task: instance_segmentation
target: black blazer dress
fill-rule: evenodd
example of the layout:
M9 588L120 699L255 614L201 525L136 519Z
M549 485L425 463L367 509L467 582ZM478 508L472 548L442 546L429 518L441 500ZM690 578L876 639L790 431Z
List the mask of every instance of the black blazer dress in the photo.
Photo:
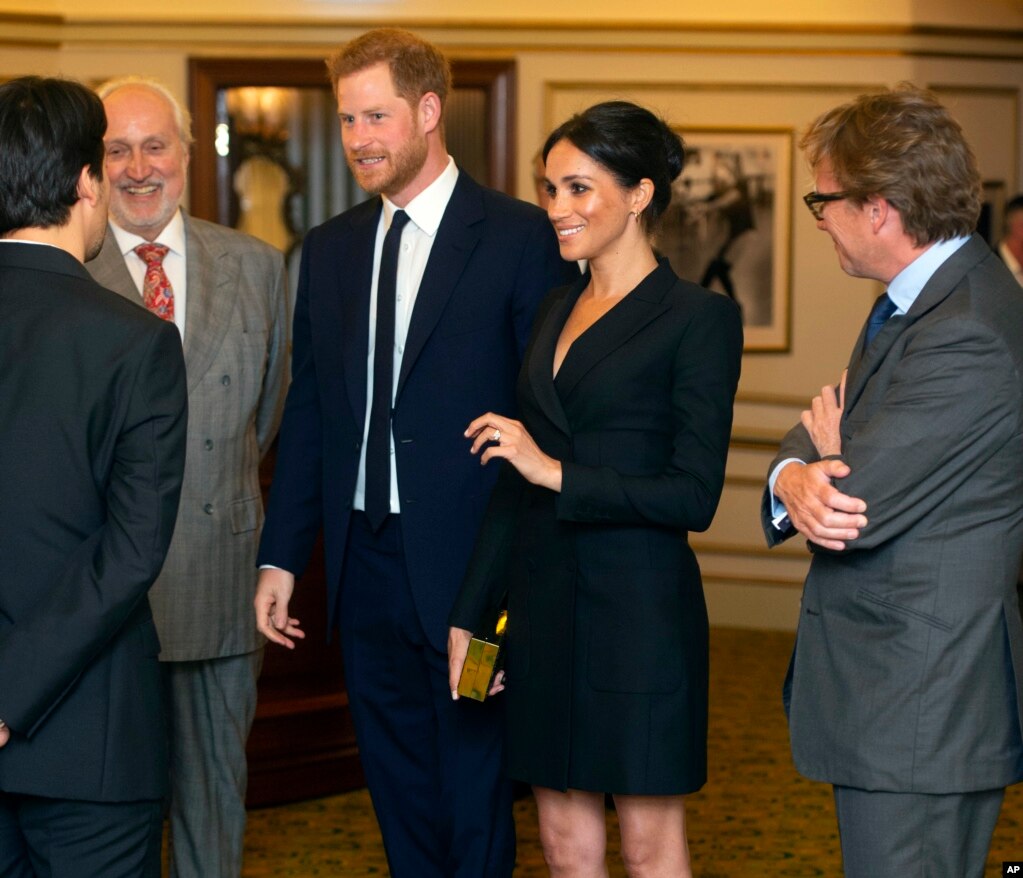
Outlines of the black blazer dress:
M509 772L512 777L543 787L651 795L681 794L698 790L706 780L708 625L699 569L686 533L705 530L712 521L722 488L742 347L741 315L729 299L677 278L665 261L573 343L556 377L552 378L555 343L588 278L551 292L539 311L517 386L521 419L540 447L564 466L561 494L528 483L504 462L450 623L473 631L486 624L506 597L509 614L506 660Z

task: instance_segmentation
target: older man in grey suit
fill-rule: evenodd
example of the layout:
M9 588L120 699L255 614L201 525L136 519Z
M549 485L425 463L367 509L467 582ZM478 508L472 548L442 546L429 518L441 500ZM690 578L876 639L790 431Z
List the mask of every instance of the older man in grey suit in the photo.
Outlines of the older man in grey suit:
M801 774L833 784L846 876L877 878L904 876L981 876L1006 785L1023 779L1023 633L1014 583L1023 547L1023 305L1011 273L973 231L980 210L980 175L960 128L933 96L906 86L865 96L820 116L801 141L816 179L816 190L805 197L820 229L830 234L845 272L887 284L857 342L840 388L826 387L783 442L764 497L764 529L772 545L800 531L815 553L805 585L795 651L785 687L794 760Z
M256 578L255 556L263 514L257 468L277 431L287 384L288 308L282 255L250 236L184 215L179 206L186 178L190 137L187 114L164 87L152 81L127 78L100 87L108 119L105 166L111 185L111 222L101 255L88 266L97 281L174 322L182 332L188 383L189 420L185 477L175 535L162 573L150 594L159 636L171 718L171 876L210 878L240 875L245 821L244 799L246 784L245 742L254 717L263 643L250 618Z

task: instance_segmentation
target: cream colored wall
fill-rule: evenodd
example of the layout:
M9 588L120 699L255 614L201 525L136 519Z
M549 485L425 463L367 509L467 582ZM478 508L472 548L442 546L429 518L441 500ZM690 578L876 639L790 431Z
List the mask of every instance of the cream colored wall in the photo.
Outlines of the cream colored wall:
M641 101L683 128L763 128L797 133L819 113L865 89L909 80L936 88L964 125L987 180L1003 180L1011 193L1023 187L1023 6L1009 2L788 3L763 11L761 4L741 3L715 10L715 21L770 15L787 27L682 26L709 14L694 2L676 4L676 25L642 28L642 19L664 4L639 1L627 5L599 0L558 7L557 23L541 26L546 11L532 0L499 10L520 23L491 28L468 4L419 0L402 7L420 32L454 56L515 58L517 65L517 141L519 194L531 198L530 158L552 125L589 103L617 96ZM745 355L726 490L717 519L709 533L693 537L703 565L711 619L720 624L791 628L797 619L799 587L808 560L798 541L770 553L764 549L757 519L763 472L772 455L770 441L795 421L803 404L824 382L836 379L878 286L849 278L838 269L830 241L816 229L799 196L812 184L794 149L790 198L791 340L789 351ZM3 16L5 9L25 10L26 3L0 0L0 76L25 73L62 74L93 81L128 72L160 76L178 95L186 95L189 56L322 56L331 48L365 28L365 23L343 23L344 15L367 14L368 5L293 2L287 6L288 22L271 25L257 20L262 12L281 5L237 0L164 3L159 8L169 21L158 25L124 18L119 5L101 0L89 4L90 21L76 17L65 0L32 6L37 13L53 12L65 20ZM582 29L560 25L576 14L585 23L622 15L624 7L636 16L625 26ZM477 23L422 24L440 8L450 12L449 20L474 13ZM1002 20L1006 30L996 33L921 25L996 26ZM803 21L870 23L860 27L801 27ZM320 20L312 24L300 20L316 11ZM242 21L225 22L236 9ZM96 20L117 13L117 21Z
M660 0L633 0L625 5L617 0L564 0L555 6L547 0L519 0L514 4L484 4L474 0L349 0L290 0L286 4L275 0L164 0L160 4L136 5L127 10L122 0L89 0L88 5L76 0L0 0L0 12L60 15L71 20L122 20L128 17L140 20L175 20L198 21L235 18L308 19L344 21L372 19L381 22L391 20L438 23L459 20L474 22L560 21L581 26L594 21L626 21L630 23L659 23L664 22L750 24L801 24L934 25L1005 28L1023 28L1023 8L1012 0L990 0L969 4L956 0L790 0L784 3L766 4L759 0L735 0L724 5L692 0L677 0L669 5Z

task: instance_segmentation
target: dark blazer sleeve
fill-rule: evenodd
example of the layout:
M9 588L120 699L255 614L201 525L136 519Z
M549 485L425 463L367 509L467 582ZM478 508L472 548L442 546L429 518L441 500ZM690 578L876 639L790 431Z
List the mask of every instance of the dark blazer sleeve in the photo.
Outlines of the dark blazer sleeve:
M720 499L733 413L733 401L740 370L743 337L740 314L732 302L723 296L707 296L686 326L674 354L671 408L675 431L670 463L657 475L631 476L607 467L587 466L563 460L563 482L557 505L559 519L584 522L650 523L696 531L708 529Z
M106 522L86 537L64 564L55 584L27 616L0 639L0 717L17 732L31 736L87 666L124 625L160 571L174 529L184 465L187 403L185 374L179 333L171 323L158 323L140 350L121 390L129 395L125 419L120 431L113 436L112 466L105 494Z
M257 563L279 567L300 576L308 563L321 522L322 449L323 445L321 413L310 320L310 265L322 248L321 229L314 229L307 237L303 248L292 328L291 384L288 389L281 426L276 465L267 512L267 518L261 537ZM337 393L344 393L339 381Z
M506 599L514 533L527 487L527 483L511 465L502 461L496 484L489 501L483 523L467 568L467 574L449 617L449 625L473 631L494 617Z
M522 255L516 274L516 292L514 297L512 318L518 347L519 363L521 361L536 324L540 322L538 310L550 292L579 278L577 263L564 261L561 257L555 232L548 221L544 220L535 224L527 245L522 250Z
M265 455L277 434L289 384L290 332L290 311L288 299L288 286L283 257L274 250L271 258L273 275L269 294L272 319L268 356L256 419L256 431L261 457Z
M494 616L506 597L512 548L520 511L529 485L513 466L504 461L497 461L499 468L496 483L489 500L460 591L449 617L449 625L473 631ZM551 308L564 295L564 288L557 288L548 294L537 310L529 332L527 350L531 347Z

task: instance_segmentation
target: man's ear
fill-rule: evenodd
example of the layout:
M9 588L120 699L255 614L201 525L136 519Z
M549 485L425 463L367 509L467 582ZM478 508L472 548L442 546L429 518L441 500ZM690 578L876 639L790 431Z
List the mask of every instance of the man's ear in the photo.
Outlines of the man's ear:
M882 197L876 196L868 199L865 204L865 208L868 212L869 217L871 224L871 228L876 232L882 229L886 223L892 218L894 213L893 209L887 200Z
M441 118L441 101L437 94L433 92L426 92L419 100L419 111L420 123L425 134L438 128Z
M94 207L101 201L102 195L102 181L93 177L90 172L90 166L84 166L81 170L77 186L77 194L80 200L85 200L90 206Z

